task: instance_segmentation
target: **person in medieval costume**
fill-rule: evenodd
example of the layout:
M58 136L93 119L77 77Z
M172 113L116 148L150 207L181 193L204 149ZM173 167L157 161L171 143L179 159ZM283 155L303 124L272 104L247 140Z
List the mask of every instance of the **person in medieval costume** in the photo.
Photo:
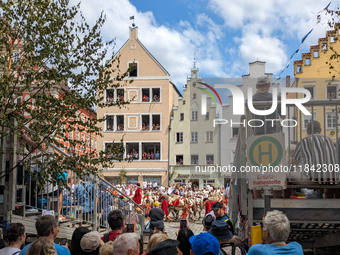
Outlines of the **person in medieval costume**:
M161 199L162 203L161 208L164 212L166 216L167 220L168 218L169 223L171 223L171 220L169 216L168 207L168 203L164 196L162 196Z
M141 204L142 196L142 191L140 187L140 183L137 184L138 187L135 193L135 197L134 195L133 200L134 201L138 204Z

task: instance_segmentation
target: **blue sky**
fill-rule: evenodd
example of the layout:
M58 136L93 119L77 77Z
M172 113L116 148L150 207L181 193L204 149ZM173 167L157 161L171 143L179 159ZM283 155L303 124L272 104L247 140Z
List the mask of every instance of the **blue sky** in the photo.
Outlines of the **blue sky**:
M300 47L301 38L313 28L314 29L305 42L300 54L295 56L294 60L301 60L301 53L309 51L309 46L317 44L320 37L324 37L328 28L327 21L330 17L323 10L328 4L330 0L199 0L195 1L183 0L174 0L170 1L160 0L109 0L83 0L80 7L89 23L93 23L103 9L108 18L103 29L103 36L108 40L116 37L116 46L115 51L117 51L129 37L130 16L135 16L135 23L139 28L139 39L166 69L171 74L171 79L181 90L193 64L194 53L196 53L197 66L200 71L198 76L207 77L240 77L249 72L248 63L258 60L266 62L266 72L271 73L276 77L285 67L294 51ZM283 76L288 74L293 76L292 63ZM333 1L329 8L334 10L338 6L338 2ZM317 24L317 14L321 14L321 21ZM72 0L71 3L76 3L76 0Z

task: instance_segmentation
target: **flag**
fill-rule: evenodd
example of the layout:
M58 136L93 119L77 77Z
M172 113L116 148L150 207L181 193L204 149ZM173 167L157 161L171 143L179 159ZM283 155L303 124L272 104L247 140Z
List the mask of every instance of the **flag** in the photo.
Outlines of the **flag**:
M130 20L133 20L134 18L134 16L130 16Z
M325 10L327 10L331 3L330 1L329 3L325 8Z
M312 28L302 39L301 44L303 44L306 39L313 30Z

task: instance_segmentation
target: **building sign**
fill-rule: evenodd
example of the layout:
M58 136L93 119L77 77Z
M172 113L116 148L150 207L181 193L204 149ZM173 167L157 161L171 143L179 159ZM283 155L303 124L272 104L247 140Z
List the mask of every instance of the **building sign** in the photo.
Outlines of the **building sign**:
M189 178L190 175L188 174L179 174L178 173L177 178Z
M260 172L262 173L249 173L249 189L253 190L262 189L270 189L277 190L286 189L287 185L286 178L286 174L283 172L264 172L266 173Z
M192 174L191 173L190 178L194 179L197 178L197 179L202 178L209 179L207 178L211 178L213 177L209 174L202 174L196 173L198 174Z

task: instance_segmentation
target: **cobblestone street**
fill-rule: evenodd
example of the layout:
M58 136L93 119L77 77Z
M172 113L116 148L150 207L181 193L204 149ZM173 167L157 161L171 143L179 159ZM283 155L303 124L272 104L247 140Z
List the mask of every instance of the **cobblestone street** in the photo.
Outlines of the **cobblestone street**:
M164 222L165 228L165 233L166 231L170 239L177 239L176 233L178 233L180 222L180 220L175 221L177 222L172 221L169 225L168 221ZM193 232L195 235L198 234L203 231L202 218L201 220L197 220L194 222L190 221L189 223L189 227Z

